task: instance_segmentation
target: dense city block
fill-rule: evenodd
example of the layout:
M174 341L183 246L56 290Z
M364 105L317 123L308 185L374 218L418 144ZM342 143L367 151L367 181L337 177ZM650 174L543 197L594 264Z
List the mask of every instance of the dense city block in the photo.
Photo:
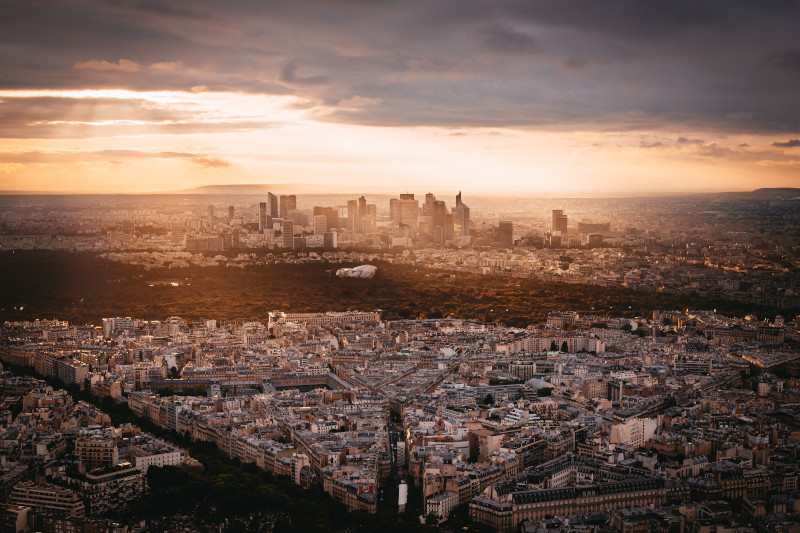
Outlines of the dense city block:
M3 472L6 523L56 531L55 521L81 530L127 531L140 527L137 503L146 493L149 468L203 469L174 439L211 443L223 455L309 490L320 490L352 512L375 513L386 506L401 514L413 503L422 523L443 525L463 508L461 519L499 531L583 528L590 531L726 531L745 526L768 532L794 522L798 477L800 338L797 321L728 318L710 311L654 311L649 317L617 318L566 311L550 313L545 323L520 329L460 319L386 320L380 312L300 313L273 311L263 321L105 318L96 325L76 325L58 320L4 322L0 358L8 370L3 376ZM125 409L166 436L158 438L130 424L116 426L96 404Z

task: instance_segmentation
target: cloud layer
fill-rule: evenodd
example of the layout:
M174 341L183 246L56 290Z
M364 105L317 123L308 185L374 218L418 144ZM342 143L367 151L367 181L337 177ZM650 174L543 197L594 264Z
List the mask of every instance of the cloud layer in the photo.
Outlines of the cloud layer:
M201 84L210 90L296 95L329 107L358 96L382 103L366 111L347 108L328 114L327 119L378 125L474 125L626 129L673 123L739 131L799 131L800 114L795 90L800 79L800 9L794 0L764 3L737 1L708 3L683 0L667 3L611 1L505 0L384 1L216 2L209 0L175 1L166 6L148 0L49 2L46 9L37 1L9 0L0 24L1 45L14 52L0 56L0 88L186 90Z

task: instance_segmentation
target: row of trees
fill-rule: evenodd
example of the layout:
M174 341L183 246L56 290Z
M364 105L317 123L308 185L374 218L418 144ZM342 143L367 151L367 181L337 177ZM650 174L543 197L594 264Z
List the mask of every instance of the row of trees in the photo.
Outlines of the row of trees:
M213 317L220 319L263 319L270 310L283 309L298 312L384 308L387 318L437 318L451 316L522 327L543 321L549 311L571 309L584 313L632 316L648 314L654 309L715 308L724 313L740 315L754 312L759 315L774 314L780 311L734 302L716 301L694 295L648 293L619 288L546 282L538 280L444 272L379 262L377 275L371 280L335 278L334 271L341 266L356 266L323 263L266 265L239 269L220 267L192 267L181 270L179 275L187 281L176 287L166 284L149 285L164 278L166 273L107 261L90 254L35 250L0 253L0 305L7 319L62 318L78 322L98 322L101 317L118 315L157 319L172 315L193 319ZM784 309L783 316L794 315Z

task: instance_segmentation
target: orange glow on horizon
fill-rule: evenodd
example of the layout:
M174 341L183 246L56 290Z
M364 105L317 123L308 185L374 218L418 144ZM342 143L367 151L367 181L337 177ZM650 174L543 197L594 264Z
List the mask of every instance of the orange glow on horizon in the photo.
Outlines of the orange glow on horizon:
M755 189L762 186L796 186L800 155L771 145L772 137L752 135L735 136L695 131L555 131L544 128L432 127L363 126L327 120L334 108L296 97L209 91L136 91L117 89L79 90L2 90L0 100L7 104L16 102L57 106L53 115L29 122L19 135L0 140L0 190L81 192L155 192L226 183L315 183L355 190L361 187L382 187L387 190L429 186L457 188L479 192L523 192L585 196L601 193L640 194L651 192L699 192ZM368 99L354 98L342 103L350 110L377 105Z

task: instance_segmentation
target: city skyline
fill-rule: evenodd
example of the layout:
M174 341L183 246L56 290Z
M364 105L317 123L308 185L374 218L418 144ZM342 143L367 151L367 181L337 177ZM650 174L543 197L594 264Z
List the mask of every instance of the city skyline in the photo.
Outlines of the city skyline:
M2 22L4 47L14 51L0 59L4 75L0 82L0 190L21 191L141 193L177 190L215 184L310 183L355 190L366 185L392 188L576 196L731 191L797 186L800 163L800 121L796 93L800 48L795 32L800 12L795 2L771 5L674 3L669 6L546 2L480 3L365 4L353 2L254 5L235 3L221 8L214 4L80 3L39 5L12 1Z

